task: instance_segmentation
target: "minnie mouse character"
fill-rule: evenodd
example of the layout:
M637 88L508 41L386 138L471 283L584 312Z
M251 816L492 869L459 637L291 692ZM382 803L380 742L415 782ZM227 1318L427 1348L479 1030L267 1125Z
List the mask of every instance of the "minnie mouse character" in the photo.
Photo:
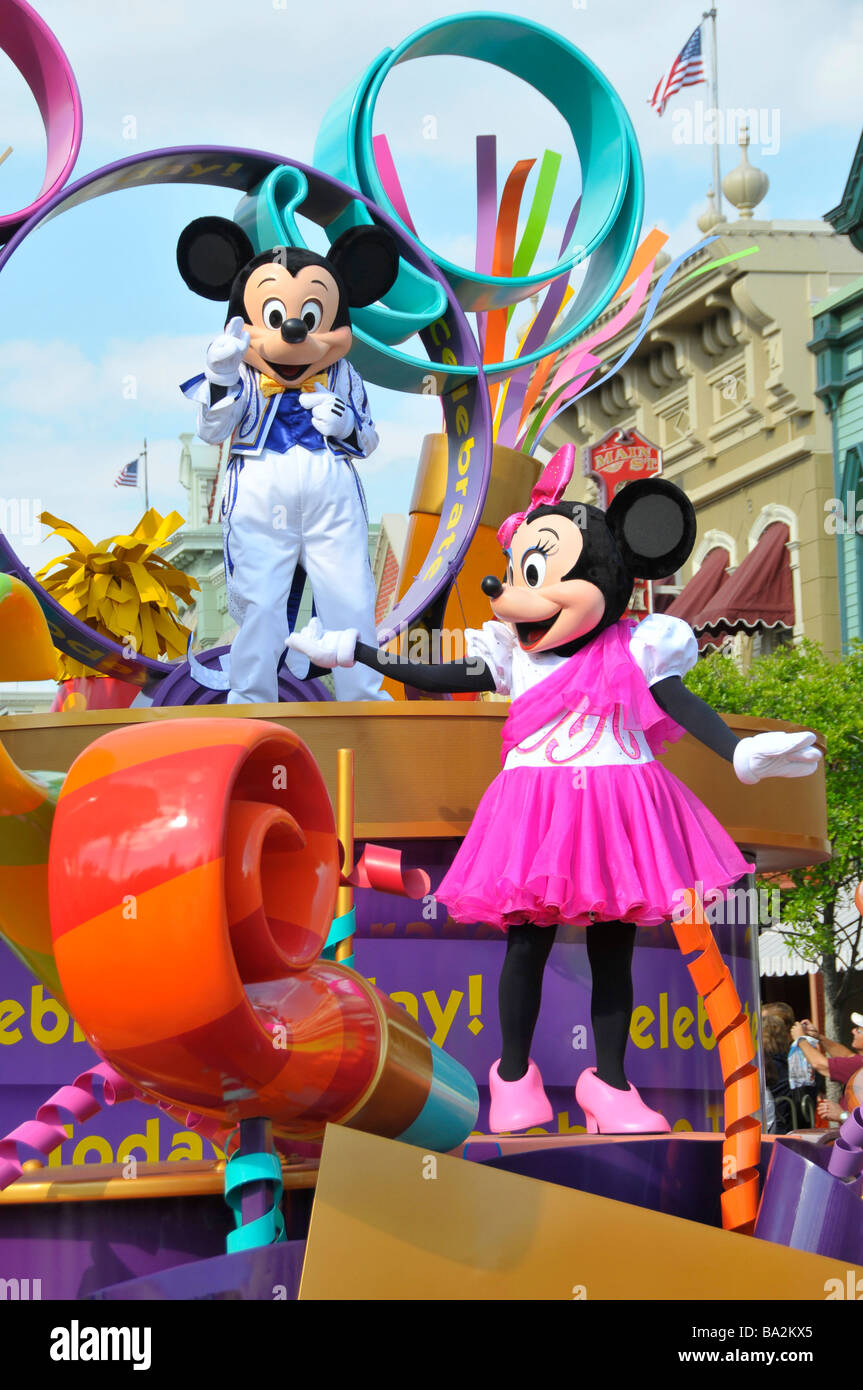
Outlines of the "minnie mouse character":
M467 661L435 666L391 662L350 633L328 634L316 623L289 640L321 666L356 659L416 687L441 691L496 691L513 697L503 732L503 769L485 793L467 835L436 894L458 922L488 922L508 932L499 990L502 1054L490 1071L490 1129L497 1133L548 1123L553 1113L529 1050L540 1006L543 971L559 924L584 926L592 979L591 1012L597 1064L580 1074L575 1093L591 1133L669 1131L667 1119L645 1105L623 1071L633 1000L631 961L637 926L666 922L698 882L704 895L723 889L751 870L725 830L687 788L655 759L665 743L689 732L733 765L739 780L750 785L767 776L799 777L814 772L820 758L813 733L768 732L739 740L712 708L684 688L682 678L697 661L697 641L687 623L657 613L637 623L623 619L636 577L656 579L678 570L692 550L696 531L694 510L683 492L661 478L633 482L617 494L607 510L560 500L572 473L574 450L569 444L555 454L533 491L528 511L508 518L498 533L506 560L506 576L482 581L496 619L466 633Z
M191 223L180 235L177 250L178 269L189 288L208 299L228 301L226 329L209 344L204 373L183 384L183 393L198 404L197 434L206 443L220 443L233 435L221 506L229 613L240 625L231 650L229 703L277 701L277 673L288 629L287 606L297 568L301 564L310 581L316 609L329 628L353 624L367 642L375 643L375 589L368 556L368 518L363 491L352 458L370 455L378 443L362 380L344 358L353 344L349 308L365 306L380 298L394 283L398 269L398 250L390 233L379 227L353 228L337 239L326 257L282 245L257 255L243 229L227 219L206 216ZM334 673L337 699L352 700L384 698L379 674L362 667Z

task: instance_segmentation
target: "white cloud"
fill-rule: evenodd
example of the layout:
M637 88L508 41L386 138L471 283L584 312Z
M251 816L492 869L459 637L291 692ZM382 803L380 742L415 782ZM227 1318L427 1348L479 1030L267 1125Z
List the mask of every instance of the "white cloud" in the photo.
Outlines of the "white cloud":
M198 335L166 336L140 340L111 340L98 360L89 359L75 341L10 340L0 343L0 408L5 408L12 417L25 417L28 436L30 416L40 421L44 429L47 418L67 419L86 403L88 412L122 416L130 401L151 412L170 410L182 405L178 385L202 369L207 340Z
M116 157L133 152L136 143L123 139L123 119L136 118L138 149L199 140L254 145L307 158L326 107L384 49L399 43L411 30L452 12L451 0L422 0L409 6L389 0L367 0L359 11L353 0L329 0L326 24L311 23L298 0L261 0L241 5L234 0L156 0L124 7L108 0L41 0L40 13L54 29L72 61L82 91L87 139L116 148ZM720 97L727 104L779 106L801 128L859 121L859 73L863 64L863 14L843 0L758 0L725 0L719 18ZM534 0L531 5L498 0L497 11L537 19L583 50L615 86L629 108L646 155L669 152L669 117L658 118L646 104L655 84L684 43L698 14L685 15L679 6L649 7L639 0L593 0L581 9L556 0ZM524 141L535 97L524 91L500 104L489 99L497 80L493 73L437 59L403 66L384 89L381 101L393 139L423 141L412 96L419 87L420 113L438 118L437 158L442 158L451 134L460 155L473 127ZM13 81L0 69L0 96ZM448 78L428 82L434 64ZM806 81L801 81L800 54L806 48ZM39 121L21 121L35 137ZM523 146L521 156L538 152Z

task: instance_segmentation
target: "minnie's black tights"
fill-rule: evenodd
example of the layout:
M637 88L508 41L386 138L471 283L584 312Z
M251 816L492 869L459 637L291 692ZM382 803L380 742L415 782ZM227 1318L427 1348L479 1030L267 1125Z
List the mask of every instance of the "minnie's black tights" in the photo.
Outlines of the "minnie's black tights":
M633 924L615 921L591 923L586 929L587 952L592 974L591 1017L596 1055L596 1068L599 1079L618 1089L626 1089L624 1058L633 1004L631 965L636 929ZM556 928L522 924L508 928L507 950L499 982L499 1007L503 1044L498 1073L502 1080L515 1081L527 1071L532 1038L540 1008L543 973L555 936Z

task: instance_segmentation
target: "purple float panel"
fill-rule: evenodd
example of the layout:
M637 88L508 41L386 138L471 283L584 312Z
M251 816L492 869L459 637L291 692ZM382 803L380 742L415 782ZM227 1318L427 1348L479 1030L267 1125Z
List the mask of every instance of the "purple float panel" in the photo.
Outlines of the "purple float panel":
M224 1253L227 1235L234 1222L221 1194L170 1198L25 1203L0 1207L0 1269L5 1280L29 1281L29 1296L49 1300L79 1299L101 1289L182 1265L184 1270L194 1263Z
M291 1240L164 1270L100 1290L90 1295L93 1300L129 1301L134 1300L200 1300L223 1299L266 1301L297 1300L306 1246L306 1240Z
M500 1049L496 991L505 945L504 935L485 926L457 927L431 904L364 890L356 893L355 967L411 1013L434 1041L469 1070L480 1087L481 1109L477 1128L487 1128L488 1072ZM723 1122L723 1091L716 1042L669 927L640 930L634 958L635 1015L626 1061L630 1077L648 1103L666 1114L672 1127L720 1134ZM50 1093L95 1063L95 1055L63 1010L0 942L0 1134L31 1118ZM579 1073L595 1062L590 1032L590 978L583 933L562 931L550 957L533 1054L543 1074L555 1116L547 1133L581 1132L585 1119L572 1094ZM212 1158L212 1145L186 1133L158 1109L133 1101L102 1111L76 1130L55 1158L62 1163L122 1160L131 1145L139 1160L161 1161L178 1156ZM743 925L716 928L717 939L750 1015L758 997ZM391 842L403 850L405 865L426 869L435 890L458 841Z
M827 1171L832 1146L781 1136L775 1140L756 1222L755 1235L759 1238L813 1253L863 1266L863 1174L851 1180L835 1177Z
M215 690L202 686L193 676L188 661L168 666L169 675L161 680L151 682L144 692L155 707L171 707L227 703L227 690ZM283 665L278 674L278 699L282 702L319 702L332 700L330 693L319 679L304 680L294 677ZM208 670L221 672L221 657L230 652L230 646L225 645L196 654L197 661Z
M479 1130L488 1126L488 1070L500 1054L497 990L506 935L483 924L457 925L430 898L421 903L369 891L356 894L357 925L354 941L356 968L410 1012L435 1042L468 1068L480 1088ZM650 1106L658 1109L679 1129L721 1133L724 1121L724 1092L716 1040L671 929L668 925L638 929L634 959L634 1012L626 1062L628 1076ZM563 1134L584 1129L584 1117L572 1094L580 1072L595 1063L590 1022L590 974L583 931L561 928L550 956L543 987L543 1004L531 1051L543 1077L555 1116L545 1132ZM747 935L752 898L741 895L752 883L744 879L725 924L714 924L714 934L749 1018L758 1011L758 977ZM391 841L403 854L404 863L427 871L433 895L460 841Z
M493 1168L719 1228L721 1223L722 1136L664 1136L582 1141L573 1144L553 1143L516 1153L496 1153L494 1140L469 1141L464 1147L464 1157ZM762 1160L762 1178L769 1158Z

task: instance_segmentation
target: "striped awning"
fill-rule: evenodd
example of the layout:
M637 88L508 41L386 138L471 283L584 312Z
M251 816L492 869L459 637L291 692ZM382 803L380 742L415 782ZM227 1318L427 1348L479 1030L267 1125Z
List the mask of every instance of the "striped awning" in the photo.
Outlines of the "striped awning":
M670 615L681 619L692 625L694 620L729 579L727 569L730 559L729 552L723 547L715 547L709 551L697 571L665 611Z
M759 937L759 969L761 977L800 976L818 973L819 966L807 960L793 951L786 937L780 932L768 930L761 933Z
M806 959L794 951L786 934L781 930L768 929L761 932L759 938L759 968L761 977L798 976L818 973L821 966ZM849 969L853 954L851 941L839 938L834 959L836 968L843 971ZM860 969L863 963L858 956L856 969Z
M699 637L718 645L727 637L741 631L751 633L767 629L794 628L793 585L788 551L789 529L785 523L775 522L768 526L749 555L692 620L691 625Z

